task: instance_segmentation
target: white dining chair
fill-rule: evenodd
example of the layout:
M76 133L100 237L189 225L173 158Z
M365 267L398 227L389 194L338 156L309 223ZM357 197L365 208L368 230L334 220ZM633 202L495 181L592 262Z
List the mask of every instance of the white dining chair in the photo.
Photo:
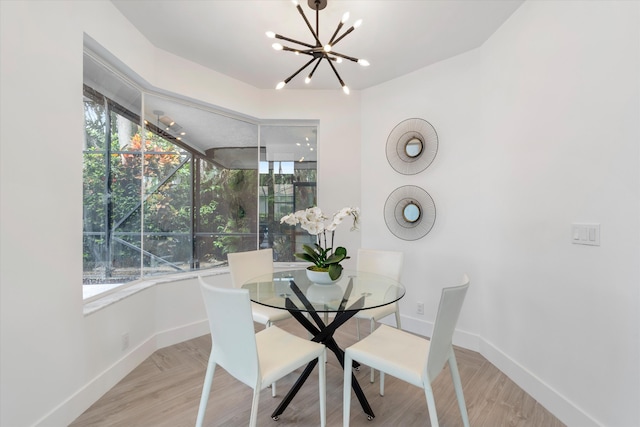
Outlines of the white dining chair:
M273 273L274 269L273 264L273 251L270 247L269 249L230 253L226 254L233 286L240 289L244 283L253 278L263 275ZM252 315L253 321L265 325L265 329L269 327L275 322L292 317L288 311L267 306L251 302ZM277 392L276 387L276 383L272 383L272 396L275 397Z
M359 248L357 256L357 270L379 274L390 278L399 282L401 276L403 265L403 253L396 251L388 251ZM396 301L394 303L371 309L363 310L359 311L354 317L356 320L356 331L357 339L360 340L360 329L359 320L364 319L370 321L370 334L374 331L376 322L390 315L395 314L396 327L401 330L401 325L399 305ZM374 383L374 369L371 369L370 376L370 382Z
M352 366L353 361L370 366L381 371L380 378L380 395L384 396L384 374L386 373L408 383L424 389L432 427L438 427L438 421L434 396L431 384L442 371L446 362L448 362L464 426L469 427L469 421L463 394L462 386L452 343L452 338L466 293L469 287L470 280L466 274L461 285L443 289L433 330L432 338L428 340L401 330L382 325L371 334L345 350L344 366ZM343 426L349 427L351 399L351 369L344 369Z
M202 427L216 367L220 366L232 376L254 390L249 426L255 427L257 422L257 413L260 391L284 376L317 359L319 379L319 401L321 426L326 426L325 345L298 337L274 326L255 332L252 318L249 291L245 289L218 288L206 283L199 277L200 286L203 296L210 326L212 345L204 381L196 423L197 427Z
M249 280L258 276L273 273L274 269L273 264L273 251L270 247L269 249L231 253L227 254L227 258L233 285L236 288L241 288L243 284ZM274 308L258 304L251 302L253 320L268 327L275 322L292 317L288 311Z

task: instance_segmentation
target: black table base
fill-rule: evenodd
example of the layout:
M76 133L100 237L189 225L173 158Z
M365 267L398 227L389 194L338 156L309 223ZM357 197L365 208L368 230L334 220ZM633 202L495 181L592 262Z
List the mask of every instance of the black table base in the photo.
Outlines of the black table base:
M364 305L364 296L360 298L350 306L346 307L352 288L352 281L350 281L346 289L340 306L332 322L326 325L321 319L313 306L292 279L290 283L291 288L303 304L316 325L311 322L289 298L286 299L286 308L298 322L313 335L312 341L324 344L329 349L333 352L344 370L344 352L338 345L333 336L336 330L359 311ZM309 363L283 400L272 414L274 420L278 419L298 392L313 370L317 363L317 359ZM375 416L355 376L352 373L352 387L364 411L371 421Z

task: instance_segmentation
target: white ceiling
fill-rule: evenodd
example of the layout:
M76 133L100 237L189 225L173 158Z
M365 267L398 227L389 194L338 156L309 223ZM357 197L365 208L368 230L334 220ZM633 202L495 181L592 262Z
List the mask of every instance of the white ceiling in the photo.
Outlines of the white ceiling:
M320 42L326 43L335 30L344 12L349 11L351 16L344 29L361 17L364 23L336 45L335 50L346 55L366 59L372 64L366 68L347 60L336 66L342 78L352 91L368 88L478 47L522 4L523 0L329 0L326 8L320 11ZM113 4L157 47L261 89L273 89L276 84L292 74L308 61L308 56L276 51L270 47L274 40L266 38L265 31L270 30L287 37L313 44L313 37L291 0L112 0ZM300 74L289 83L285 89L340 89L340 85L329 65L324 60L316 71L312 82L305 86L304 79L310 69ZM306 0L300 0L300 4L311 24L315 29L315 11L309 7ZM283 42L292 47L299 46Z

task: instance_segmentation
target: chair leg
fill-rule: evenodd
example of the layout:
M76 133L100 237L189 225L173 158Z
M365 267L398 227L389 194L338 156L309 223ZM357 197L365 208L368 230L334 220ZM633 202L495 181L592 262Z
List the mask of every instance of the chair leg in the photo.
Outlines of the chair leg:
M319 364L318 362L319 370L319 399L320 409L321 427L326 427L326 349L324 350L319 358Z
M372 334L374 332L375 328L375 319L372 317L370 321L370 334ZM374 368L370 368L370 382L373 383L374 383L375 379L374 370L375 372Z
M385 373L382 371L380 371L380 396L384 396L384 385Z
M357 341L361 340L360 339L360 335L359 320L358 318L357 318L355 318L356 323L356 327Z
M351 357L345 352L344 363L344 368L343 391L343 427L349 427L350 416L350 412L352 387L352 367L353 361Z
M397 329L402 329L401 326L400 314L399 309L400 308L396 307L396 311L395 314Z
M251 411L249 427L256 427L257 425L257 421L258 407L260 391L261 387L260 388L259 383L254 389L252 404Z
M276 397L276 383L274 382L275 383L271 384L272 397ZM265 329L266 329L272 326L273 324L274 323L269 320L267 320L267 322L265 324Z
M213 378L216 366L213 357L210 356L209 359L204 381L200 402L196 423L196 427L201 427L203 424L205 414L208 400L210 393Z
M425 385L425 392L428 409L431 423L431 427L439 427L438 419L436 411L435 401L432 388L429 383Z
M463 422L464 427L469 427L469 420L465 402L463 392L462 385L457 364L453 350L451 350L451 354L448 361L456 395Z

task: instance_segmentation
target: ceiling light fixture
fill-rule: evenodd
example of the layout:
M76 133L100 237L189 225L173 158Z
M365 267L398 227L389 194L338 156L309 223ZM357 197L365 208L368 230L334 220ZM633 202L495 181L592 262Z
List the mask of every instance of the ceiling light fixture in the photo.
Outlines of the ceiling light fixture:
M316 29L314 30L297 0L292 0L313 36L314 40L313 44L306 43L277 34L271 31L265 33L269 38L273 38L297 44L305 48L293 48L285 46L279 43L275 43L271 46L276 50L280 50L292 52L297 55L302 54L308 55L312 57L308 62L285 80L277 84L276 89L281 89L298 74L315 62L311 71L305 79L305 83L309 84L313 76L321 61L325 59L330 65L345 93L349 95L349 89L340 76L332 61L337 63L341 63L343 58L364 66L370 66L368 60L360 59L339 53L334 50L335 45L339 42L346 36L361 25L362 20L357 21L340 36L338 34L348 19L349 17L349 11L345 13L328 43L323 45L320 41L319 36L319 11L325 8L327 4L327 0L307 0L309 7L316 11Z

